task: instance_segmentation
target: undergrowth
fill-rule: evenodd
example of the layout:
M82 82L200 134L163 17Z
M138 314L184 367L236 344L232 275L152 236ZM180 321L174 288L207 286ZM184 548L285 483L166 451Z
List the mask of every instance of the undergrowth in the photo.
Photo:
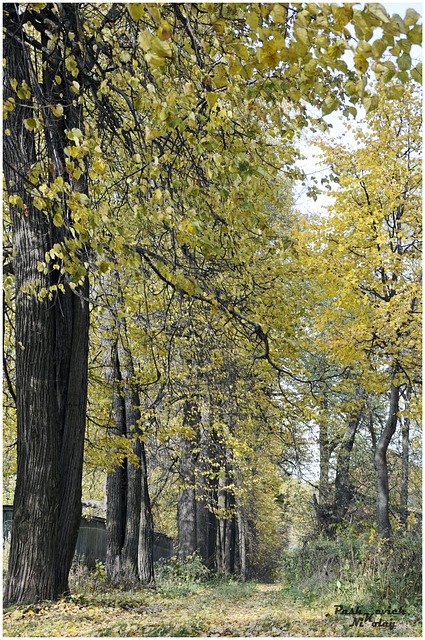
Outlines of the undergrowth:
M421 569L422 555L421 538L407 535L396 535L389 545L372 533L372 535L360 537L356 540L339 539L335 540L319 539L298 549L286 553L282 561L281 574L283 589L307 603L317 599L338 602L352 607L359 604L377 608L392 606L402 609L417 617L421 617L422 575Z

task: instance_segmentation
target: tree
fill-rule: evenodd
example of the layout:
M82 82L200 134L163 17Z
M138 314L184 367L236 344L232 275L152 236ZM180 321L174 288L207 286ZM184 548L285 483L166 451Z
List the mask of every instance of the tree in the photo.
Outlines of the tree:
M67 142L65 128L73 129L82 124L82 112L70 93L70 74L64 63L64 52L55 42L50 53L48 35L43 31L40 43L42 68L41 77L22 30L29 14L18 11L16 5L6 5L4 11L6 32L5 45L6 66L4 76L4 94L9 107L4 146L6 183L11 207L13 259L16 293L16 401L18 432L17 445L17 477L8 578L5 593L5 602L32 602L41 597L52 599L68 590L68 575L75 547L81 512L81 482L87 387L88 315L88 280L84 278L74 286L61 273L55 257L48 269L36 270L55 244L64 241L68 234L61 222L72 218L72 208L67 197L71 190L85 198L86 186L84 173L78 179L66 173L64 153ZM66 43L72 30L76 43L80 40L75 6L65 5L61 9ZM67 105L63 122L57 123L54 112L60 90ZM39 188L43 182L56 194L52 206L46 205ZM44 118L42 133L34 135L35 119L32 115ZM84 261L84 249L82 245L77 258ZM57 66L62 60L63 66L57 76ZM39 144L43 145L43 154L38 153ZM57 86L63 79L63 89Z
M110 469L107 478L107 577L113 584L132 585L136 583L149 584L154 581L153 560L153 524L148 486L148 478L142 421L140 396L134 370L133 358L128 338L126 323L119 310L114 319L114 336L110 346L111 372L113 392L112 399L112 425L109 430L110 434L119 438L127 438L131 452L125 458L121 455L114 467ZM118 284L117 300L122 301L122 291Z
M418 95L412 87L405 87L402 101L403 109L387 98L388 87L378 86L374 97L379 107L365 116L368 129L355 131L358 147L353 151L336 144L324 144L325 155L340 187L332 192L335 199L330 217L317 224L317 246L315 277L324 297L323 315L315 325L324 331L323 338L341 365L353 366L359 383L369 392L373 391L387 394L388 416L376 442L374 457L377 482L377 513L378 531L384 537L390 537L387 450L397 427L400 395L405 387L419 384L420 363L418 357L420 350L419 317L420 313L419 260L421 233L419 200L420 196L420 113Z
M347 98L346 113L353 113L355 103L369 100L364 73L370 58L378 59L403 36L404 53L399 56L399 72L384 62L385 71L405 81L410 65L406 49L420 38L417 13L410 9L404 20L389 17L380 5L371 4L361 11L346 7L309 5L249 5L249 10L235 5L128 5L30 5L5 5L5 174L11 212L16 299L16 386L18 459L13 536L5 600L23 602L39 598L55 598L66 589L80 513L81 473L87 393L88 276L127 264L137 271L141 262L170 286L236 318L268 352L267 334L258 322L243 316L226 296L226 290L212 291L202 264L217 254L234 269L238 234L256 228L258 219L249 199L255 199L259 175L263 180L263 195L273 200L274 181L280 170L294 164L292 105L298 129L309 124L304 100L329 113ZM351 73L343 57L350 47L355 55L356 71ZM384 36L369 46L375 27L382 27ZM345 28L353 23L359 43ZM119 211L132 211L128 225ZM204 238L213 229L213 242ZM157 234L145 232L153 224ZM419 67L410 71L418 79ZM114 161L110 169L104 158Z

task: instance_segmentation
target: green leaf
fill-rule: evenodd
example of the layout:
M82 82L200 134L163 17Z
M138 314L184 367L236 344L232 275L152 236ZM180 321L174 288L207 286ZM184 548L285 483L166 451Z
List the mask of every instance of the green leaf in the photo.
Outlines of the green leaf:
M409 75L407 71L401 71L397 73L397 78L404 84L406 84L409 80Z
M53 218L53 222L54 226L58 227L62 226L63 222L63 218L61 213L56 213Z
M387 43L382 39L377 39L379 40L374 41L372 47L372 53L373 57L377 58L381 58L382 54L386 51L387 47Z
M403 85L399 84L398 84L387 87L385 91L387 98L391 100L398 100L402 98L404 94L404 89Z
M394 36L399 36L402 31L406 30L404 24L398 15L394 14L391 18L391 22L383 24L382 28L386 34Z
M80 139L83 135L82 131L78 128L73 128L72 130L67 133L67 138L70 140L75 141Z
M160 59L167 58L172 58L172 50L171 45L169 41L161 41L158 37L154 36L151 41L150 45L150 49L154 55Z
M379 101L377 94L372 96L366 96L362 101L365 108L367 114L374 110L378 107Z
M411 70L411 75L412 79L419 83L422 83L422 63L419 63L418 65Z
M284 5L280 4L275 4L270 14L274 22L282 23L283 25L286 21L287 15L287 9Z
M145 8L143 3L127 3L127 8L130 14L134 21L138 21L142 18L144 14Z
M63 115L64 111L64 109L62 105L60 104L56 104L58 105L51 105L51 110L55 117L60 117Z
M415 25L413 28L408 31L407 35L407 39L410 43L414 44L418 44L418 45L422 43L422 29L420 25Z
M408 8L406 11L405 20L404 18L404 23L406 26L410 26L415 25L420 18L421 17L419 13L412 8Z
M386 83L390 82L393 77L394 77L396 73L396 69L394 64L390 61L383 63L386 68L386 69L382 74L381 78L382 82Z
M23 208L23 201L20 195L12 195L10 196L9 197L9 202L10 204L19 206L19 207Z
M306 28L305 27L301 27L299 28L295 28L294 33L296 40L303 43L304 44L308 44L308 33Z
M339 102L338 99L333 96L330 95L325 99L323 104L322 105L322 111L323 115L327 115L334 111L339 106Z
M354 55L354 59L355 65L357 70L362 74L366 72L368 68L368 63L366 59L362 53L357 53Z
M384 23L388 23L390 20L387 12L385 8L382 4L376 3L367 3L366 8L367 12L375 16Z
M30 117L31 118L24 119L24 126L27 130L32 131L36 128L37 124L37 122L34 118Z
M42 210L45 208L46 205L45 200L39 197L34 197L33 199L33 203L34 207L41 211Z
M406 71L410 69L411 67L411 58L410 54L405 52L397 59L397 62L398 66L401 71Z

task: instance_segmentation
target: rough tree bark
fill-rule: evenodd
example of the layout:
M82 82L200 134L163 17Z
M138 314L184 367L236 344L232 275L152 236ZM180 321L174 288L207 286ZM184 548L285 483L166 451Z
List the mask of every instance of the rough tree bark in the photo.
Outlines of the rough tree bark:
M140 582L145 585L154 584L153 546L154 542L154 528L148 484L148 477L146 457L144 442L142 440L140 453L141 471L141 498L140 521L138 548L138 573Z
M247 568L246 545L246 525L245 516L242 507L240 507L237 512L238 532L238 543L239 551L238 549L239 561L239 573L242 580L246 580L247 576Z
M25 128L24 121L35 107L40 108L56 102L56 95L51 86L51 56L44 54L42 86L33 66L34 59L25 40L25 14L19 12L16 5L4 5L4 55L6 62L4 73L4 99L17 97L11 89L15 80L20 87L24 83L30 87L31 97L16 100L15 108L8 114L4 150L5 179L9 196L20 196L23 204L11 206L12 236L16 285L16 328L17 476L10 555L5 592L5 603L25 603L43 599L56 599L60 594L68 591L68 576L75 548L81 514L81 485L87 392L88 328L89 324L87 279L74 293L63 278L64 293L55 293L51 299L39 295L60 281L59 269L40 273L37 268L53 244L64 239L71 215L63 198L61 214L65 225L58 228L53 224L53 212L47 208L43 212L34 207L29 178L32 165L39 160L33 133ZM64 78L62 101L68 104L62 124L52 123L46 115L44 132L50 167L66 182L71 181L64 168L64 127L82 125L80 108L67 100L68 78ZM78 5L67 5L63 10L64 18L76 26L74 38L78 39L77 17ZM84 177L72 185L75 190L86 191ZM47 7L40 11L40 24L43 24L43 12L51 13ZM48 36L41 31L41 42Z
M318 528L320 532L327 536L333 536L333 526L332 528L333 515L331 495L331 487L329 479L330 466L330 462L332 454L337 445L336 441L330 441L327 422L322 421L319 430L319 496L313 495L313 504L316 514ZM323 400L323 408L327 410L327 401L325 397Z
M107 550L106 557L106 572L108 580L114 585L119 583L121 572L121 551L124 543L126 515L126 466L114 465L113 469L107 474L106 491L107 496L106 527ZM110 380L112 387L111 425L108 430L110 436L125 436L125 424L124 405L120 389L120 374L117 350L114 343L111 350Z

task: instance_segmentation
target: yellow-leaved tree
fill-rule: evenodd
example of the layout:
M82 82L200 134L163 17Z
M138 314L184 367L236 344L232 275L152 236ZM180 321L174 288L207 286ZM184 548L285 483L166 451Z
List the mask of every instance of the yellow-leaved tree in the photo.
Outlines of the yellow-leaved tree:
M398 424L400 410L418 417L418 401L408 402L411 393L417 397L421 370L421 159L421 113L419 92L412 86L405 86L401 103L388 99L388 86L376 85L374 96L377 108L365 116L364 121L353 129L355 145L352 149L340 140L322 142L324 157L337 184L331 192L333 203L329 208L328 214L309 222L299 235L310 279L321 312L314 311L315 343L341 366L349 368L351 378L366 392L383 394L387 404L387 418L379 432L373 431L374 458L377 486L377 516L378 532L385 537L391 536L387 459L387 450Z

